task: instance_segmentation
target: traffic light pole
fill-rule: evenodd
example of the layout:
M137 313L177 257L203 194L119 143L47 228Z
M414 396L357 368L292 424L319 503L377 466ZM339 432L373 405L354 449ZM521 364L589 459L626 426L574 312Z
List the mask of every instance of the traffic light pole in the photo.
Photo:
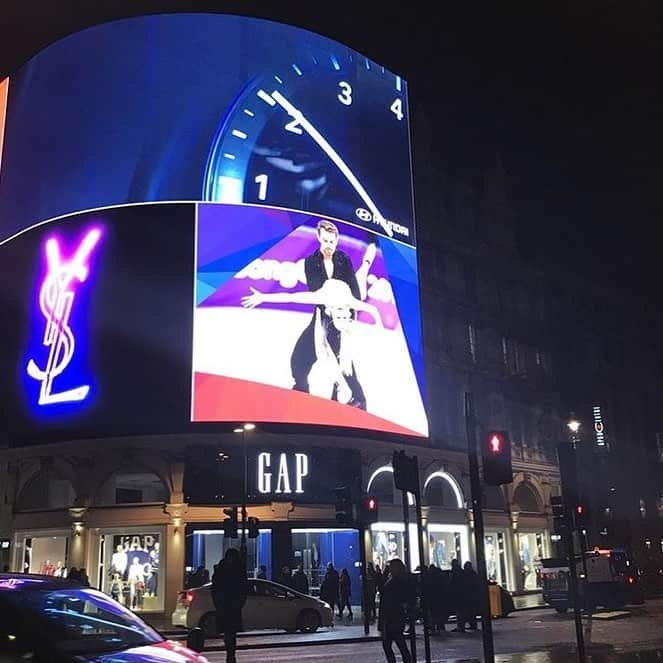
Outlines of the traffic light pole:
M243 427L242 432L244 471L242 498L241 512L242 520L242 531L240 549L240 553L245 569L247 562L247 510L248 474L248 456L245 436L246 432Z
M361 586L361 595L363 619L364 634L369 636L369 614L370 608L368 599L367 574L366 543L366 525L362 518L359 525L360 559L361 568L360 572Z
M421 493L418 480L415 493L418 547L420 563L421 583L421 596L423 619L425 658L426 663L431 663L430 634L430 617L428 601L428 572L424 563L423 524L421 501ZM416 456L413 459L415 469L415 473L417 477L419 476L418 465L418 460Z
M471 392L465 392L465 414L468 454L471 488L477 567L481 589L481 609L484 658L485 663L494 663L495 659L490 606L486 568L484 542L485 543L482 509L482 489L479 474L473 398Z
M409 539L409 507L407 494L407 490L402 490L403 521L405 529L403 538L405 563L408 575L409 577L411 573L411 555ZM409 633L410 639L412 659L412 663L417 663L416 648L416 640L415 619L413 611L409 611L409 625L410 629Z

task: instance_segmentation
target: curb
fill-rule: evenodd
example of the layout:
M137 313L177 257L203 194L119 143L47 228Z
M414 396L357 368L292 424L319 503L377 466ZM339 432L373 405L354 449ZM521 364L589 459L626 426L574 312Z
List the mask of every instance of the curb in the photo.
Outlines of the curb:
M321 646L325 645L346 644L381 641L381 636L370 636L330 639L311 640L284 642L276 643L272 641L264 643L250 643L243 644L238 640L236 650L251 650L280 648ZM203 652L212 652L225 651L225 645L219 645L205 646Z

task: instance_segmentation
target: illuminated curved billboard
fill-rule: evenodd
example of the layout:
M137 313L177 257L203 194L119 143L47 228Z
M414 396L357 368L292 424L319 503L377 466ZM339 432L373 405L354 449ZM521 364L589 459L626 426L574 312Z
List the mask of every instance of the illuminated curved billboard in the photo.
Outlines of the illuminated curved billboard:
M81 417L99 421L103 410L131 431L134 414L108 385L117 384L119 374L148 388L151 400L182 403L173 416L194 428L202 422L250 421L327 426L426 436L428 431L423 399L423 368L406 81L350 48L304 30L264 20L214 14L178 14L138 17L92 27L49 46L0 85L0 296L21 329L5 330L12 340L2 361L21 387L14 396L29 421L74 428ZM176 394L156 367L106 361L130 338L147 347L162 345L160 301L173 324L167 344L170 358L178 367ZM165 279L127 279L153 262L157 243ZM132 283L123 299L103 281ZM94 358L101 337L104 341L103 369ZM25 270L23 290L16 288L15 272ZM190 294L169 300L164 288Z

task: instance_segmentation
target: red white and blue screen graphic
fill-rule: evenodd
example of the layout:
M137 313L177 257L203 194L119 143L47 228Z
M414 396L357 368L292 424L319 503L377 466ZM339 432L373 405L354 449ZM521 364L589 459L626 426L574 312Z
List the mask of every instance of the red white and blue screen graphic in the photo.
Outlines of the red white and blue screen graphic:
M242 420L332 425L414 435L427 436L427 422L422 397L420 324L418 306L416 253L412 247L340 220L296 211L248 205L200 204L197 213L192 416L193 421Z

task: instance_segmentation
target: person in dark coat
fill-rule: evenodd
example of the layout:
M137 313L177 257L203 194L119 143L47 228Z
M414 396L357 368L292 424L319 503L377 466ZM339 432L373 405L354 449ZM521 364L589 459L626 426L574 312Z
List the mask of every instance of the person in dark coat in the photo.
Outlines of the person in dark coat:
M378 589L376 570L372 562L368 562L366 573L366 584L367 612L369 620L374 621L377 615L376 604L376 597Z
M281 570L281 573L279 579L279 583L283 585L288 587L292 587L292 572L290 566L284 565Z
M308 579L303 569L302 564L299 564L295 572L292 577L292 588L300 593L308 595L309 591L309 586Z
M476 630L477 626L477 615L480 611L480 584L477 572L474 570L471 561L466 561L463 567L463 577L465 600L464 624L467 623L469 630Z
M403 634L407 613L407 607L411 599L411 590L405 566L399 558L393 558L389 564L389 577L385 582L381 593L379 614L378 629L382 634L382 644L388 663L396 663L396 658L392 646L395 642L401 654L403 663L411 663L411 656Z
M235 653L237 632L242 631L242 609L246 601L248 590L246 572L238 550L230 547L226 552L224 559L219 562L215 569L212 581L212 596L216 612L217 625L218 631L223 633L226 650L226 663L236 663Z
M457 626L453 630L456 632L465 632L466 599L465 590L465 579L458 559L454 558L451 562L451 577L449 589L451 610L455 613Z
M444 633L447 616L448 589L445 585L445 576L442 570L432 563L429 568L427 579L427 603L430 614L432 630L433 632Z
M340 575L339 582L339 600L338 604L339 610L339 618L343 619L343 613L346 606L347 606L350 620L353 618L352 608L350 603L351 591L351 580L348 572L346 568L343 568Z
M339 575L331 562L327 564L327 569L320 590L320 598L327 603L334 609L338 602L339 592Z

